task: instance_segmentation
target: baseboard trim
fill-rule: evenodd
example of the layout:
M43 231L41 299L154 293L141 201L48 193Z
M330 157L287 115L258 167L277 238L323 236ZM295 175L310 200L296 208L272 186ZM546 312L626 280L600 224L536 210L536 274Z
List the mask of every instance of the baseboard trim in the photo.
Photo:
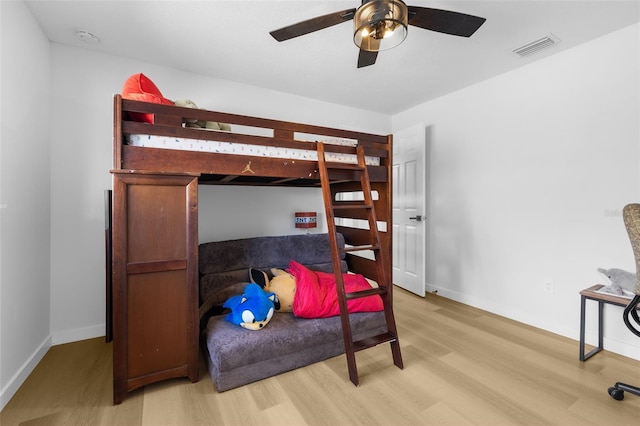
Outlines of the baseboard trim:
M605 337L603 344L605 350L611 352L624 356L628 358L633 359L640 361L640 348L636 346L630 345L624 342L617 340Z
M52 337L50 334L39 346L18 370L9 381L6 386L3 387L0 393L0 411L4 408L39 363L52 345Z
M54 333L52 339L52 345L58 345L63 344L105 336L105 324L69 330L66 330Z

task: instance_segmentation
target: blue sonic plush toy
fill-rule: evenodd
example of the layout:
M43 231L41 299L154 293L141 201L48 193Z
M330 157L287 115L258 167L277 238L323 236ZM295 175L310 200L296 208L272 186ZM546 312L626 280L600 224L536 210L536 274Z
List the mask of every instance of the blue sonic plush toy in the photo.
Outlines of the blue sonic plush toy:
M267 293L258 285L254 283L250 283L245 287L244 294L230 297L222 306L232 311L226 315L225 319L230 322L250 330L260 330L268 323L274 314L277 297L275 293Z

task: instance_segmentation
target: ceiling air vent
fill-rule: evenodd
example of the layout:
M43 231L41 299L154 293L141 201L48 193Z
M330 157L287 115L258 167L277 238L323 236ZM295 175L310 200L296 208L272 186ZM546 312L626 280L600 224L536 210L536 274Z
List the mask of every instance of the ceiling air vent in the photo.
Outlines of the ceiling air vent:
M522 57L528 56L538 52L541 50L551 47L559 43L560 41L558 38L551 34L549 35L527 44L523 46L513 50L513 52Z

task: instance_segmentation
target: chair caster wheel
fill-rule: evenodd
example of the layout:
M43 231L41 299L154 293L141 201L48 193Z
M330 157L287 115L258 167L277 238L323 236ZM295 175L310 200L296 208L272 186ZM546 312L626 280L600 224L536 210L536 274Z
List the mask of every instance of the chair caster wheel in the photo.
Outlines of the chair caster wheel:
M624 399L624 391L618 389L614 387L610 387L608 390L609 395L615 399L616 400L620 401Z

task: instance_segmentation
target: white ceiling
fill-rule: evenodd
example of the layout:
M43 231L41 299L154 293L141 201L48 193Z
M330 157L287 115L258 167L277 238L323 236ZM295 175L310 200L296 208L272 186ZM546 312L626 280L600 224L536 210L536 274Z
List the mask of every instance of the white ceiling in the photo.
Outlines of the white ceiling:
M269 36L269 31L320 15L357 7L361 1L264 1L171 1L25 0L28 6L50 40L56 43L81 47L109 54L133 58L196 73L373 111L392 114L564 50L640 21L640 0L605 0L593 1L571 0L542 1L524 0L498 1L441 1L407 0L408 5L452 10L487 18L485 24L470 38L455 37L410 26L407 38L399 47L379 53L376 65L356 69L358 50L352 40L352 23L348 22L317 32L280 43ZM559 44L526 58L518 57L512 50L550 34L561 40ZM79 28L99 36L100 42L95 44L84 43L74 35Z

